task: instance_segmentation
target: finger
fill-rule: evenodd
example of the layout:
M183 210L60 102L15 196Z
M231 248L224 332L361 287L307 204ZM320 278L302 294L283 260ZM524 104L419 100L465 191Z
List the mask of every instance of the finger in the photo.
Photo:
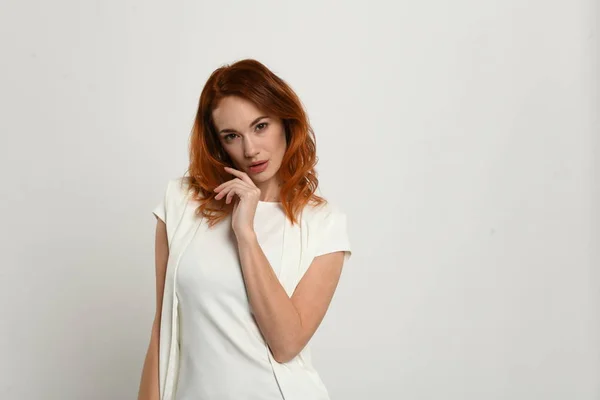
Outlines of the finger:
M223 183L216 187L213 191L218 193L223 191L224 189L237 182L242 182L241 179L237 178L235 178L233 179Z
M235 181L231 181L230 185L227 186L228 188L233 187L237 188L237 193L240 199L245 198L260 198L260 193L261 193L259 188L255 186L250 186L245 182L238 179L233 180ZM221 194L224 190L223 188Z
M218 192L222 190L226 187L234 183L241 183L245 185L247 185L248 184L241 179L239 178L234 178L230 180L223 183L216 187L213 191Z
M217 201L228 195L227 203L229 203L232 195L237 194L241 197L249 190L250 190L245 183L239 182L231 182L230 184L222 188L215 198Z
M226 204L229 204L233 199L235 195L236 195L240 196L239 189L238 187L232 187L230 191L228 192L226 200Z
M246 173L229 167L225 167L226 171L239 178L246 183L254 187L255 185L254 183Z
M218 190L214 190L218 192L218 193L215 197L216 200L219 200L223 198L231 189L231 184L226 184L228 185L224 185L217 191Z

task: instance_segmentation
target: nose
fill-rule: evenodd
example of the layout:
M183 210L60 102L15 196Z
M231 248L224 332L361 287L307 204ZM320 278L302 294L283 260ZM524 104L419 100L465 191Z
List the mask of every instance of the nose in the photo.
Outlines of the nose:
M253 158L258 154L258 150L256 146L249 137L245 137L243 144L244 144L244 153L245 157L249 158Z

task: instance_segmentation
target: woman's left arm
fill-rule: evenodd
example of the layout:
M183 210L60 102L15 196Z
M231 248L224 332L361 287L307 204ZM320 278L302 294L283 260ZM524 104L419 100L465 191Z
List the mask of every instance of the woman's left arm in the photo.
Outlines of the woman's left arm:
M280 283L259 244L256 236L252 231L241 235L237 235L238 249L244 278L251 307L258 325L270 348L275 360L280 363L285 363L293 358L303 349L315 332L325 315L338 284L344 260L344 251L325 254L315 257L290 298Z
M242 270L250 305L258 325L276 361L284 363L294 358L305 346L320 324L328 308L339 280L344 260L344 251L329 252L315 257L290 298L279 281L258 242L254 228L254 216L260 196L260 191L246 173L227 167L226 171L237 177L216 187L216 201L225 197L226 203L230 203L235 197L240 199L233 204L232 227L236 237Z

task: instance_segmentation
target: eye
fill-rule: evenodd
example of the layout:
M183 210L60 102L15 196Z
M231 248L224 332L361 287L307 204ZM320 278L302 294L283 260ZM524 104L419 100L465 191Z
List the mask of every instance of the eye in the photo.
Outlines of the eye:
M269 123L263 122L261 123L260 123L255 127L260 130L261 130L265 129L268 124ZM262 126L262 128L258 128L260 127Z
M225 141L230 141L237 135L235 134L232 133L228 134L224 136L223 137Z

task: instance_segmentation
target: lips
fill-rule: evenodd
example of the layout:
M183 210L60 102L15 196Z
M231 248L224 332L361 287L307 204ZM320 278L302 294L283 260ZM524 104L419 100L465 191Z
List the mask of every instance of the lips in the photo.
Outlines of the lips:
M268 164L268 160L265 161L254 163L249 167L249 172L254 173L258 173L262 172L267 169Z

